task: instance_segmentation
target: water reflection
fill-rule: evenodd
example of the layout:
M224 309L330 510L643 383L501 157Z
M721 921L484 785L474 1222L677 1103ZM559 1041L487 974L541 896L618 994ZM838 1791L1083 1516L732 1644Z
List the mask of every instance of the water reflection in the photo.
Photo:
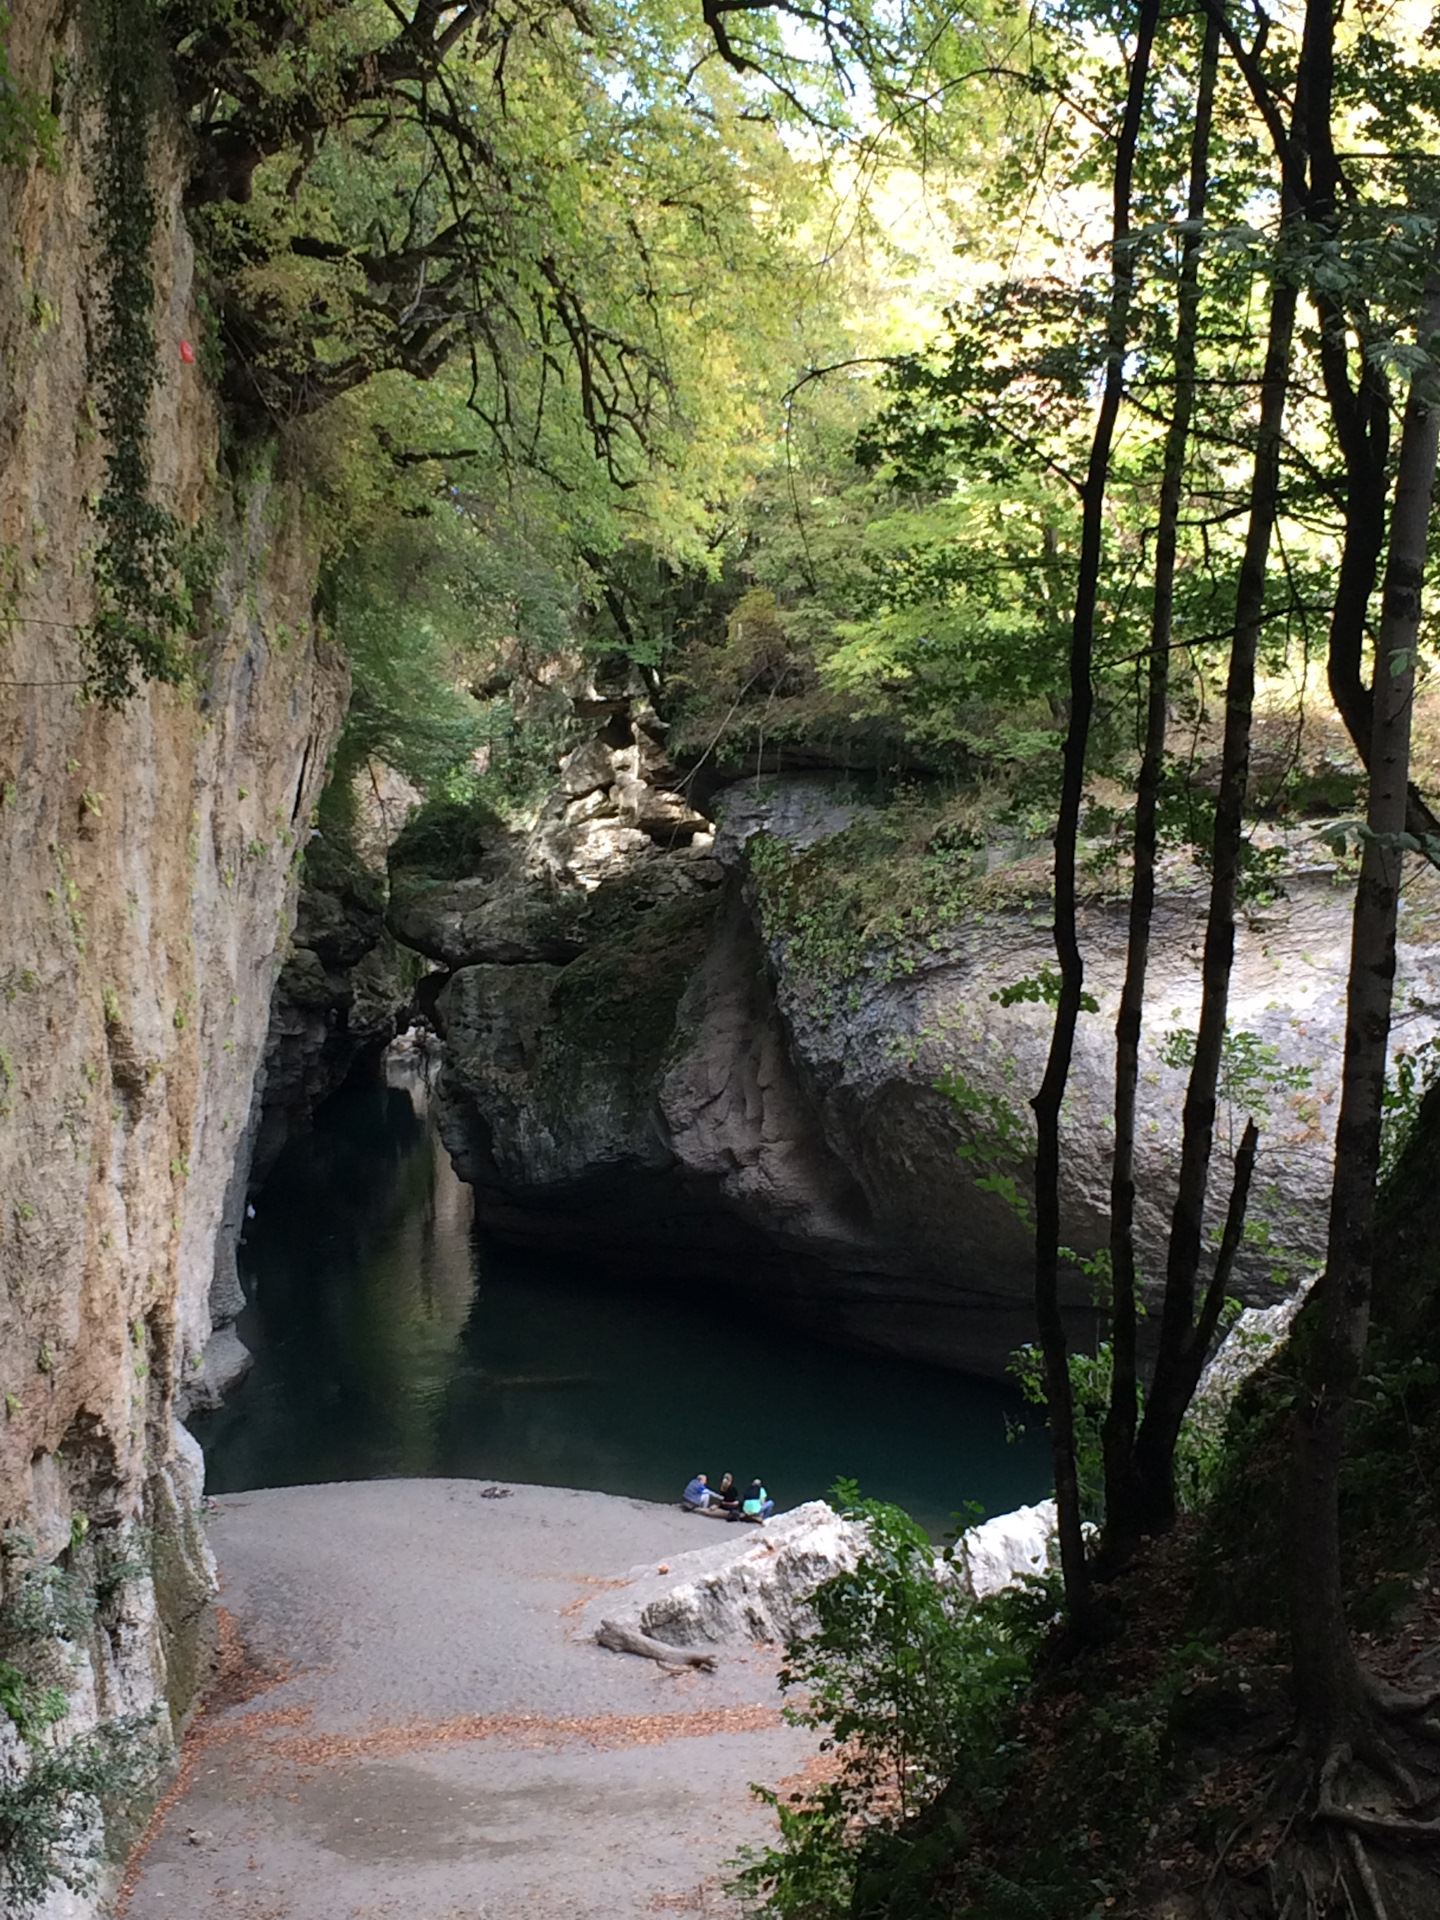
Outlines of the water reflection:
M784 1506L823 1492L838 1473L858 1478L867 1491L902 1502L937 1531L968 1501L995 1513L1041 1496L1047 1481L1046 1446L1033 1427L1007 1443L1006 1426L1020 1411L1007 1390L915 1365L854 1355L771 1325L753 1300L696 1295L680 1273L665 1294L592 1283L580 1267L524 1258L473 1235L469 1190L456 1179L428 1121L424 1082L397 1066L392 1084L343 1092L321 1112L314 1132L287 1147L263 1196L240 1259L250 1301L240 1329L258 1357L250 1378L227 1406L198 1425L214 1491L341 1479L444 1474L551 1483L669 1500L694 1470L763 1476Z

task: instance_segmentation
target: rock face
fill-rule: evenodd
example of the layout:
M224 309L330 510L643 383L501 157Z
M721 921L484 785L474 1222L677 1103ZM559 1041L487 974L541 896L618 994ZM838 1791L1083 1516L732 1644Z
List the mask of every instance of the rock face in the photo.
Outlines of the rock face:
M0 262L0 552L5 570L0 646L0 1310L0 1525L13 1530L0 1567L0 1637L27 1567L59 1566L92 1608L64 1652L69 1731L157 1705L162 1747L188 1707L203 1663L213 1573L199 1523L200 1463L172 1417L212 1338L216 1240L267 1028L270 992L294 908L297 857L344 706L346 670L319 640L310 614L315 562L294 497L272 483L221 474L218 420L197 366L178 354L178 337L201 338L176 157L155 162L157 325L162 375L151 418L155 492L215 556L190 686L147 687L119 712L82 701L80 631L93 614L94 501L105 481L86 354L97 300L78 46L64 9L21 8L6 35L11 66L50 95L52 72L69 71L59 170L0 170L0 222L11 239Z
M401 952L385 927L385 889L382 880L353 850L316 837L309 840L289 948L272 992L268 1029L245 1128L238 1138L217 1239L210 1303L214 1329L199 1366L184 1376L176 1401L181 1417L218 1406L249 1370L253 1357L232 1324L246 1303L236 1261L250 1196L261 1188L288 1137L307 1128L316 1107L368 1060L375 1064L408 1017L412 999Z
M409 895L399 932L452 970L438 1007L447 1049L439 1096L442 1132L488 1229L635 1273L751 1288L773 1312L851 1342L993 1374L1032 1332L1030 1236L1011 1206L983 1183L986 1103L1008 1107L1028 1138L1025 1104L1042 1073L1050 1016L1043 1004L999 1002L1000 990L1053 964L1047 907L1003 896L966 911L917 950L855 952L841 980L821 988L803 973L795 930L761 911L750 851L757 830L797 851L834 841L858 811L831 783L813 776L735 790L718 829L668 852L651 836L621 843L604 741L572 753L548 817L527 842L496 839L471 876ZM1350 888L1308 838L1289 847L1283 896L1248 910L1238 930L1230 1026L1248 1036L1220 1115L1211 1194L1212 1221L1223 1213L1230 1142L1257 1101L1263 1138L1238 1289L1255 1303L1269 1300L1321 1256L1341 1047ZM1157 910L1142 1065L1137 1172L1142 1273L1161 1273L1186 1075L1166 1037L1194 1030L1205 900L1199 878L1176 867ZM1084 1251L1105 1242L1114 1028L1126 937L1124 905L1096 902L1083 913L1088 986L1101 1010L1083 1019L1064 1117L1064 1216L1067 1243ZM1426 876L1407 899L1400 958L1403 990L1421 1007L1440 1000L1435 884ZM1088 1342L1097 1320L1078 1274L1067 1287L1072 1335ZM971 1092L968 1113L935 1086L957 1072ZM582 818L573 810L598 794L606 809Z
M376 1058L402 1028L411 996L401 973L401 954L385 927L385 891L382 879L349 849L317 836L308 843L291 947L276 983L258 1093L260 1105L248 1176L250 1191L261 1186L286 1138L305 1127L316 1107L367 1058Z

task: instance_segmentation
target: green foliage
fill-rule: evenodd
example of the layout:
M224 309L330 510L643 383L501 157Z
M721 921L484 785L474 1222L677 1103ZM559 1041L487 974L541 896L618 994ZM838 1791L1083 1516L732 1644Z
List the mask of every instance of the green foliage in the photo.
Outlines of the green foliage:
M1236 1120L1243 1115L1263 1122L1271 1116L1273 1095L1304 1090L1310 1086L1314 1072L1312 1064L1284 1064L1279 1046L1246 1029L1227 1028L1222 1041L1218 1093L1229 1112L1229 1132L1233 1146ZM1166 1066L1178 1071L1189 1072L1194 1058L1195 1034L1186 1028L1169 1029L1161 1038L1158 1055Z
M1415 1130L1424 1097L1440 1073L1440 1036L1433 1036L1410 1046L1397 1047L1390 1057L1382 1098L1381 1179L1387 1179L1396 1171Z
M464 665L463 608L458 592L462 530L398 516L386 519L329 563L321 597L351 666L352 693L331 784L342 793L366 763L375 760L397 771L424 792L442 793L469 766L483 733L479 705L459 682Z
M104 283L92 368L107 446L105 486L96 511L101 535L94 562L100 611L86 637L90 693L105 706L121 706L146 678L176 683L186 675L187 661L180 637L190 614L182 573L183 548L177 520L152 496L149 409L159 375L154 325L155 289L151 263L158 213L149 174L157 47L150 0L97 0L90 45L100 84L100 137L94 173L97 233Z
M557 660L576 647L577 597L562 586L563 549L542 551L513 543L514 527L448 501L433 503L433 481L407 480L354 492L343 468L352 455L338 421L326 420L308 443L313 503L318 499L329 536L344 543L325 565L320 599L330 630L345 649L352 676L352 697L321 810L328 831L352 827L356 787L377 767L397 770L428 798L482 798L506 813L520 813L537 800L554 775L570 704L552 681ZM359 415L362 401L354 395L335 411ZM393 380L372 397L391 405Z
M774 1813L779 1829L779 1843L761 1850L745 1849L735 1862L729 1890L744 1901L750 1913L785 1916L785 1920L829 1920L848 1912L856 1872L852 1818L840 1785L827 1783L808 1796L792 1795L787 1801L772 1789L751 1785L756 1798Z
M599 4L584 11L501 5L443 28L423 9L399 10L400 24L352 0L296 33L242 3L200 8L215 30L194 34L192 13L177 22L176 64L194 111L195 175L191 191L218 286L230 392L252 415L294 420L386 370L451 385L466 431L438 441L407 425L391 444L402 460L429 446L467 447L485 462L560 478L582 549L616 505L668 529L659 546L693 545L696 494L720 502L755 431L754 401L785 330L780 292L791 260L787 244L811 169L795 159L720 63L697 58L697 21L683 7ZM735 341L735 315L744 315L745 351Z
M1110 1342L1101 1342L1093 1355L1073 1353L1068 1356L1075 1434L1077 1476L1083 1518L1098 1525L1104 1520L1104 1427L1110 1400L1114 1354ZM1176 1497L1183 1510L1198 1511L1207 1505L1224 1482L1230 1448L1235 1444L1228 1405L1193 1402L1186 1415L1175 1450ZM1013 1352L1006 1366L1028 1403L1042 1409L1047 1405L1042 1354L1037 1346L1026 1345ZM1108 1269L1108 1255L1083 1263L1071 1252L1063 1255L1083 1269ZM1222 1330L1239 1315L1240 1301L1228 1299L1221 1321ZM1137 1414L1144 1413L1144 1383L1137 1386Z
M14 73L6 43L12 17L9 9L0 7L0 166L16 168L28 165L34 159L53 171L58 162L58 122L41 95Z
M1058 1006L1062 987L1062 979L1057 969L1044 964L1034 976L1026 976L990 994L990 999L1005 1008L1019 1004L1043 1004L1053 1009ZM1099 1011L1099 1001L1087 992L1081 994L1079 1003L1082 1011L1094 1013Z
M56 1747L38 1747L25 1774L0 1786L0 1887L7 1913L20 1920L60 1884L79 1894L93 1887L101 1837L99 1818L101 1802L129 1800L154 1784L160 1756L154 1737L154 1714L109 1721L91 1733Z
M32 1743L44 1729L63 1718L68 1708L68 1697L61 1687L42 1684L10 1661L0 1660L0 1708L9 1718L22 1738Z
M837 1503L867 1527L866 1547L855 1569L824 1584L814 1598L817 1632L788 1647L781 1687L802 1692L803 1703L787 1710L797 1724L824 1731L842 1753L847 1790L873 1798L892 1794L902 1817L927 1798L952 1769L957 1755L957 1708L961 1699L975 1712L980 1680L1008 1695L1008 1683L988 1667L989 1644L979 1649L961 1629L972 1605L958 1583L936 1580L934 1549L927 1532L898 1508L860 1498L854 1486L841 1482L834 1491Z
M57 1638L68 1639L83 1635L93 1619L94 1595L87 1567L75 1568L59 1562L40 1564L34 1558L34 1544L23 1532L9 1531L0 1542L0 1565L4 1574L4 1600L0 1607L0 1653L20 1659L17 1649L43 1646Z
M1381 1187L1376 1226L1373 1311L1365 1367L1349 1411L1340 1498L1348 1609L1359 1627L1382 1628L1433 1557L1440 1520L1440 1371L1433 1358L1440 1349L1440 1265L1433 1206L1437 1149L1440 1145L1440 1104L1433 1089L1422 1097ZM1206 1512L1207 1560L1213 1569L1208 1599L1214 1615L1225 1623L1276 1620L1286 1589L1288 1534L1274 1522L1288 1480L1291 1412L1313 1334L1318 1302L1313 1293L1296 1314L1288 1344L1237 1398L1222 1486Z
M953 1549L938 1558L926 1532L899 1508L861 1498L853 1482L840 1481L831 1498L866 1526L866 1544L855 1568L824 1583L813 1598L817 1630L789 1645L780 1684L799 1698L785 1710L791 1722L825 1734L825 1749L835 1754L836 1777L811 1794L793 1796L789 1805L762 1793L781 1819L780 1844L743 1856L733 1885L754 1911L799 1920L820 1920L849 1911L849 1896L878 1823L897 1836L953 1775L998 1783L1013 1763L1001 1740L1005 1721L1028 1674L1038 1635L1053 1616L1054 1596L1047 1589L1039 1606L1032 1592L974 1604L949 1569Z
M54 1731L70 1709L66 1688L75 1649L95 1630L98 1612L110 1604L125 1581L148 1570L145 1535L135 1533L121 1545L109 1529L97 1537L76 1514L67 1551L55 1563L39 1564L29 1537L12 1530L0 1542L4 1600L0 1607L0 1706L28 1747L27 1763L0 1784L0 1905L17 1919L41 1903L57 1884L78 1892L91 1888L104 1838L101 1802L123 1803L152 1786L162 1754L155 1712L107 1722L89 1734L60 1742Z
M480 799L454 800L443 798L426 802L403 827L390 848L389 862L392 873L406 872L436 880L458 880L478 873L486 853L505 841L506 827L491 807Z
M1112 1370L1112 1348L1107 1341L1098 1346L1095 1354L1071 1353L1068 1358L1075 1434L1076 1470L1083 1518L1098 1523L1104 1515L1103 1427L1110 1397ZM1006 1366L1028 1403L1044 1409L1047 1405L1043 1358L1039 1347L1027 1343L1012 1354Z
M975 1186L1000 1198L1027 1227L1033 1224L1033 1209L1014 1172L1033 1158L1034 1131L1008 1099L972 1082L958 1067L947 1067L933 1082L934 1088L949 1099L970 1136L956 1148L957 1157L976 1166Z
M678 623L666 654L665 703L675 716L674 745L696 756L743 759L784 741L834 742L840 747L864 738L848 700L822 684L818 651L792 608L783 606L769 585L751 584L732 576L706 583L707 590L692 591L689 620ZM901 732L892 726L888 741L875 729L865 743L870 753L899 758L903 752ZM746 571L764 571L762 555L756 554Z

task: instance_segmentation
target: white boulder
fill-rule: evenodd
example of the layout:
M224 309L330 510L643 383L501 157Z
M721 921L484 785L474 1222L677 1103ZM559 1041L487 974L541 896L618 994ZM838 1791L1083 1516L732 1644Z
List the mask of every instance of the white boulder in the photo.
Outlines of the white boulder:
M863 1525L841 1518L824 1501L814 1501L772 1518L763 1527L742 1523L726 1524L724 1538L676 1557L663 1575L651 1568L632 1569L629 1586L621 1595L605 1594L587 1609L586 1624L593 1631L602 1616L634 1626L651 1638L676 1646L780 1642L804 1632L813 1621L808 1599L823 1581L855 1565L864 1539Z
M1052 1500L994 1517L967 1531L957 1543L953 1556L973 1597L980 1599L999 1592L1027 1575L1043 1575L1051 1564L1057 1525L1056 1503Z
M592 1633L604 1617L631 1626L651 1638L676 1647L783 1642L803 1634L815 1624L810 1599L823 1582L854 1567L865 1547L865 1523L842 1517L821 1500L773 1517L765 1526L727 1525L722 1539L675 1557L662 1572L652 1567L632 1568L625 1590L600 1595L586 1610L585 1627ZM1052 1500L991 1519L962 1536L949 1560L936 1555L936 1577L960 1580L973 1597L982 1598L1050 1565L1057 1520Z
M1192 1405L1192 1415L1203 1412L1223 1414L1243 1383L1270 1360L1279 1346L1288 1338L1290 1327L1319 1273L1314 1271L1303 1276L1295 1291L1270 1308L1251 1308L1241 1312L1203 1372Z

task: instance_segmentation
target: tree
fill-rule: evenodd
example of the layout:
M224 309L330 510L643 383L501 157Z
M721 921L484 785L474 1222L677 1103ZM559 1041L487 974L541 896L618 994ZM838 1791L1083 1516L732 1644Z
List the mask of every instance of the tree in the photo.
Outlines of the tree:
M1143 747L1137 779L1126 966L1116 1018L1116 1054L1110 1226L1112 1375L1104 1435L1107 1516L1113 1548L1121 1516L1139 1515L1145 1504L1135 1450L1138 1413L1138 1276L1134 1235L1136 1107L1144 999L1155 898L1159 807L1170 715L1170 667L1181 500L1196 391L1201 252L1208 195L1211 135L1219 46L1218 28L1209 21L1200 57L1174 349L1174 402L1166 437L1158 512ZM1202 1351L1213 1331L1213 1320L1205 1332Z
M92 638L94 690L122 702L145 677L184 678L193 605L184 579L186 532L151 491L146 439L157 357L150 258L156 204L148 173L165 66L191 136L186 218L196 238L205 329L197 349L225 404L232 439L279 440L302 457L320 439L307 425L383 377L447 392L424 435L398 428L382 401L362 457L409 484L421 469L431 489L496 494L495 473L540 480L578 558L639 540L702 568L768 436L762 405L793 373L792 317L806 293L801 235L819 173L786 147L678 4L369 8L353 0L267 5L105 0L90 37L104 104L97 170L104 326L95 364L110 460L96 568L105 606Z
M1373 1273L1373 1237L1386 1062L1393 994L1398 901L1406 851L1418 850L1407 831L1410 735L1426 559L1440 435L1440 271L1430 273L1416 325L1416 355L1403 422L1371 700L1370 789L1355 904L1347 992L1346 1042L1326 1266L1317 1287L1295 1412L1291 1520L1291 1629L1297 1703L1304 1746L1327 1788L1323 1804L1335 1817L1363 1825L1328 1791L1337 1761L1345 1754L1383 1764L1388 1758L1380 1731L1383 1711L1422 1712L1430 1700L1401 1700L1363 1673L1345 1621L1339 1521L1339 1474L1347 1410L1364 1364Z
M1077 855L1092 704L1096 614L1101 570L1105 498L1115 426L1123 394L1134 271L1131 193L1159 9L1157 0L1139 0L1127 93L1114 156L1111 279L1104 380L1082 493L1083 525L1069 655L1069 717L1065 735L1060 803L1054 843L1054 940L1061 977L1045 1075L1031 1102L1036 1122L1035 1194L1035 1292L1037 1328L1044 1364L1067 1608L1074 1626L1086 1629L1090 1612L1086 1551L1083 1537L1067 1344L1059 1305L1061 1109L1084 992L1084 967L1077 922Z
M1248 44L1217 0L1208 5L1182 267L1168 310L1159 273L1120 272L1039 328L1042 288L1006 290L1028 327L997 338L998 300L954 316L947 363L901 362L890 377L898 396L866 444L914 486L949 459L970 472L990 458L1014 487L1016 469L1075 487L1082 511L1075 548L1068 693L1055 704L1067 727L1056 836L1056 918L1060 981L1050 1069L1037 1102L1037 1293L1071 1569L1078 1521L1067 1483L1067 1379L1057 1296L1059 1113L1084 976L1073 924L1077 839L1092 742L1093 689L1123 645L1138 571L1100 560L1095 502L1136 500L1148 453L1114 456L1113 425L1122 394L1156 429L1155 563L1150 570L1149 683L1133 842L1130 961L1117 1030L1117 1125L1112 1224L1114 1383L1108 1435L1107 1533L1114 1552L1173 1519L1175 1442L1211 1342L1242 1239L1258 1133L1252 1125L1240 1141L1217 1245L1206 1224L1238 905L1247 861L1251 720L1256 680L1277 617L1311 620L1318 599L1328 630L1328 673L1341 713L1367 759L1370 694L1359 671L1389 492L1388 356L1404 325L1415 220L1386 179L1434 132L1434 73L1404 67L1373 21L1337 56L1332 7L1313 0L1298 42L1266 27ZM1140 1414L1133 1209L1134 1094L1170 700L1169 660L1197 605L1186 575L1217 574L1213 549L1241 514L1248 530L1206 613L1225 619L1225 723L1218 797L1205 855L1210 881L1201 1015L1192 1063L1155 1361ZM1175 169L1173 122L1159 106L1139 131L1131 124L1137 61L1129 61L1127 112L1074 170L1099 169L1121 192L1138 160L1147 213L1159 212ZM1267 335L1256 374L1225 361L1250 340L1225 329L1226 293L1246 255L1268 286ZM1364 115L1389 148L1339 161L1336 115ZM1074 428L1085 377L1102 386L1098 426L1078 480ZM1154 82L1157 102L1189 56L1186 34L1167 23ZM857 11L841 59L874 58L871 21ZM1173 312L1173 373L1156 376L1162 312ZM1129 362L1113 331L1118 301L1137 316ZM870 671L921 671L893 644ZM1262 246L1252 209L1268 198L1279 220ZM920 600L916 624L934 662L934 608ZM1219 156L1203 141L1217 87L1221 105ZM714 8L726 33L762 9ZM1027 380L1047 382L1053 410L1038 415ZM1430 816L1412 792L1408 825L1421 831ZM1152 526L1144 506L1129 523L1148 547ZM1208 314L1198 271L1204 246L1211 260ZM1056 415L1064 368L1081 376ZM1203 382L1207 410L1192 429L1193 394ZM1236 455L1250 458L1248 482L1235 486ZM984 644L978 629L960 639L976 658ZM1313 331L1299 311L1303 292L1319 321ZM879 93L893 101L900 85L894 70ZM1103 351L1088 347L1103 311ZM945 577L965 577L963 549ZM1338 542L1337 569L1320 542ZM1075 98L1073 76L1055 94Z

